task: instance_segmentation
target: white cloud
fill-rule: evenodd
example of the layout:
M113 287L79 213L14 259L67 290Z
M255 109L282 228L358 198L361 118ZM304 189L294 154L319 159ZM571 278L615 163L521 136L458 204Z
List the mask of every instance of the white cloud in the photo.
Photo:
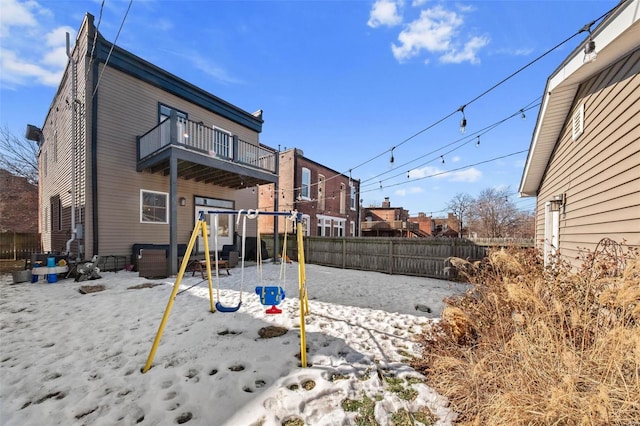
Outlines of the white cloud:
M66 31L72 35L71 39L75 40L73 29L67 26L57 27L47 32L46 18L51 16L51 12L34 1L18 2L14 0L0 0L2 11L0 15L0 36L2 40L1 59L2 73L0 73L0 83L9 88L24 85L37 85L54 86L58 85L67 62L66 49Z
M443 177L446 171L440 169L436 167L428 166L425 167L411 170L410 173L411 178L414 179L430 177Z
M480 62L477 56L478 51L489 43L489 39L486 37L474 37L466 43L461 51L452 50L444 55L439 59L444 63L461 63L467 61L473 64L476 64Z
M402 18L399 14L399 8L403 5L403 1L385 0L377 0L374 4L370 12L370 17L367 25L373 28L384 26L394 26L399 24L402 22Z
M0 9L2 9L2 13L0 15L0 37L7 37L13 27L33 27L37 25L37 21L31 9L38 4L34 2L19 3L14 0L0 0Z
M449 177L449 181L462 182L467 182L469 183L476 182L482 178L482 172L476 168L472 167L472 168L467 169L450 173L444 176Z
M411 170L410 175L412 179L426 178L445 179L452 182L477 182L482 176L482 172L474 167L467 169L458 171L450 172L431 166L427 166L422 168Z
M456 163L460 161L462 159L458 156L453 156L455 157L452 157L451 161L454 163Z
M416 194L424 192L423 188L415 186L413 186L413 187L400 189L396 190L394 194L398 196L404 197L404 196L412 194Z
M473 63L479 63L478 52L489 43L489 38L484 36L471 36L465 42L464 37L460 34L464 21L462 13L446 9L439 5L434 7L422 10L418 18L405 26L398 36L398 43L392 44L392 51L395 58L399 61L404 61L426 52L439 55L439 60L444 63L458 63L466 61ZM463 13L468 13L472 9L462 9ZM426 58L425 62L430 61Z

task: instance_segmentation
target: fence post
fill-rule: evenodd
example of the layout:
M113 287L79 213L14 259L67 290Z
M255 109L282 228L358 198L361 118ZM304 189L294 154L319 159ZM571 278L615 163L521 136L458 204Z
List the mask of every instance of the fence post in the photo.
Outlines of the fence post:
M393 240L389 240L389 265L388 272L391 276L393 273Z
M344 237L342 240L342 269L345 269L346 267L346 240Z

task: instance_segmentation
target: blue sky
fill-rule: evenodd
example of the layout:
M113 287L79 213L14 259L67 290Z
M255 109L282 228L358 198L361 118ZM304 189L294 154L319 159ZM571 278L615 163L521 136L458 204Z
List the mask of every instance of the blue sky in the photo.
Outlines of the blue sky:
M27 122L41 127L66 63L65 31L74 37L85 13L92 13L100 21L99 30L106 39L249 112L263 109L264 124L260 142L273 147L302 149L306 157L361 180L363 205L378 205L388 196L393 206L408 209L412 215L422 212L444 215L446 205L458 192L475 196L485 188L509 188L517 208L532 210L535 200L517 198L517 192L546 80L563 59L588 36L583 32L492 90L494 86L614 7L617 1L450 1L406 0L262 1L158 0L50 1L0 0L0 125L23 137ZM463 104L467 125L465 134L459 132Z

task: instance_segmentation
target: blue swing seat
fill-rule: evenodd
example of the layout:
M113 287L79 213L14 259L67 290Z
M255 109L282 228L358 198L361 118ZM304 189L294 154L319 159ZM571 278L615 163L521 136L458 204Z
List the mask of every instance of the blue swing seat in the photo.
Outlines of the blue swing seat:
M256 295L260 296L260 300L261 304L268 306L274 306L279 304L285 297L285 290L278 286L267 286L263 287L259 286L255 288Z
M237 306L233 306L229 307L222 305L218 300L215 305L217 311L222 312L234 312L238 311L242 303L241 301Z

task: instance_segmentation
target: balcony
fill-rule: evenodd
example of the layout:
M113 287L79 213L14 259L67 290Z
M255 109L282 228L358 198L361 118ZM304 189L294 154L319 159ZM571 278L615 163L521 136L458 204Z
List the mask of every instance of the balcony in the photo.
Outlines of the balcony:
M361 231L363 236L386 236L388 237L393 236L404 237L408 236L412 233L415 234L415 231L419 231L419 225L413 222L397 220L391 221L367 221L369 220L361 222Z
M177 116L174 111L171 116L143 135L137 137L137 170L169 176L170 172L170 160L174 157L177 161L177 178L192 180L232 188L250 187L260 184L277 182L276 158L277 152L269 147L243 141L235 135Z

